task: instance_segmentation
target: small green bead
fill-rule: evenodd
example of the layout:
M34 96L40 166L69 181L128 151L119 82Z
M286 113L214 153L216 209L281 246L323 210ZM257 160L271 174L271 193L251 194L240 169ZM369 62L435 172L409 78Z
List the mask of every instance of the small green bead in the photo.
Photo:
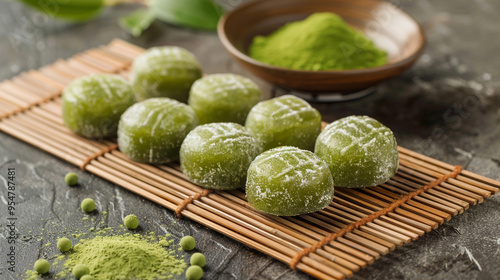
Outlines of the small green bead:
M58 239L57 243L57 247L61 252L65 252L69 251L72 247L72 243L68 238L64 237L59 239Z
M85 212L89 213L95 210L95 201L93 199L89 198L85 198L82 202L81 205L81 209Z
M48 261L44 259L38 259L34 264L34 268L36 272L40 274L44 274L48 272L50 268L50 265Z
M72 186L78 184L78 176L77 174L73 172L70 172L65 175L65 181L68 186Z
M202 267L204 267L206 263L206 259L204 255L201 253L197 253L199 252L195 253L191 256L190 261L191 265L196 265Z
M180 241L180 245L182 249L186 251L191 250L195 248L195 239L191 236L184 236Z
M191 265L186 271L186 278L189 280L198 280L202 278L203 274L203 270L200 266L196 265Z
M95 280L96 278L91 275L85 275L81 277L80 280Z
M88 266L83 264L79 264L75 266L74 265L72 272L73 276L77 279L81 279L84 275L88 275L90 272L90 270Z
M127 228L131 230L136 229L139 225L139 221L136 215L131 214L131 215L126 216L124 219L124 224Z

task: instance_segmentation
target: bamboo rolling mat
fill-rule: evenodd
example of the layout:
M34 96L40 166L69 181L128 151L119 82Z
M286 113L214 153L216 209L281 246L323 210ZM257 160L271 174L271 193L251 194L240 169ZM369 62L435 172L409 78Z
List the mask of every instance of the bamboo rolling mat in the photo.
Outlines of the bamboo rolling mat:
M400 147L400 164L398 172L387 182L375 187L360 189L336 188L334 199L328 207L315 213L293 217L278 217L259 213L247 204L244 192L240 190L215 192L207 191L189 182L177 165L164 165L152 166L131 161L118 151L116 143L110 140L93 141L77 136L64 126L61 116L61 92L74 78L93 73L116 73L128 77L130 64L135 57L142 53L143 49L120 40L114 40L108 45L86 51L66 60L60 60L36 71L32 70L0 83L0 130L29 143L47 152L176 212L180 216L184 216L208 227L320 279L342 279L374 262L377 258L425 234L451 218L499 191L500 182L487 178Z

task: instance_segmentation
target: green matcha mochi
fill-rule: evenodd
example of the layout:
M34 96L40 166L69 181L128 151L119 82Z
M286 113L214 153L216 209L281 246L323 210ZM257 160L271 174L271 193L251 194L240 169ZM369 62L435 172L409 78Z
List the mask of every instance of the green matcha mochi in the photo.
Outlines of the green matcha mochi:
M321 117L320 113L305 101L297 97L290 95L286 95L280 97L261 102L252 108L248 115L245 125L247 128L261 144L264 150L268 150L275 147L282 146L294 146L303 149L313 151L316 138L321 130Z
M212 123L199 126L190 132L182 144L180 152L180 161L182 170L187 177L197 184L206 188L213 189L221 189L226 190L244 187L248 168L253 159L261 152L261 148L258 143L243 126L235 123Z
M367 116L351 116L336 121L328 125L317 138L315 149L315 153L329 165L332 175L337 186L353 188L374 186L385 182L396 173L399 160L396 140L391 130L376 120Z
M167 46L165 47L156 47L148 50L134 60L132 67L131 81L137 98L140 101L150 98L157 97L168 97L186 103L188 99L190 89L192 84L202 76L201 66L192 53L180 47Z
M282 216L294 216L314 212L323 209L331 202L334 192L334 186L332 176L327 164L313 153L309 151L300 149L295 147L283 146L266 151L257 157L250 165L246 185L246 195L249 203L256 209L270 214Z
M121 115L126 109L135 103L134 95L130 86L121 76L109 74L97 74L76 79L65 88L62 97L62 115L65 125L74 132L82 136L89 138L100 138L116 135L118 123Z
M258 86L252 80L238 75L230 74L212 74L204 77L196 81L193 85L190 92L188 103L196 113L201 124L216 122L232 122L244 125L247 116L250 109L260 101L261 97L261 92Z
M195 112L188 106L175 100L167 98L151 98L136 104L131 107L123 114L119 123L118 132L118 144L121 151L129 158L136 161L150 163L166 163L179 159L179 150L183 141L186 136L198 123Z

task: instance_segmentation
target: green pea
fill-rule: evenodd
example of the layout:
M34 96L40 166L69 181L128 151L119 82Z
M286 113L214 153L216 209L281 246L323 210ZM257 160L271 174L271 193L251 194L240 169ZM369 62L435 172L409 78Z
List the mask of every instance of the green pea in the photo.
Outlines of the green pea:
M199 266L195 265L191 265L186 271L186 278L189 280L198 280L202 278L203 274L203 269Z
M48 261L44 259L39 259L34 263L34 267L35 271L39 273L40 274L44 274L48 272L50 268L50 265Z
M137 228L139 224L139 221L136 215L131 214L131 215L126 216L124 219L124 224L127 228L132 230Z
M72 186L78 184L78 176L77 174L73 172L70 172L66 174L64 179L67 185Z
M181 248L186 251L191 250L195 248L195 239L191 236L185 236L181 239L180 244Z

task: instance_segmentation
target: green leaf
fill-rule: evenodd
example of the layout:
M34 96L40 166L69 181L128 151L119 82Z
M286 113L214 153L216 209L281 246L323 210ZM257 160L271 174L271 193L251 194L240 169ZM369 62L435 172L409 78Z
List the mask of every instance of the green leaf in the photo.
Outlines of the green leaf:
M139 9L126 16L120 18L119 23L121 27L134 36L137 37L141 35L143 31L147 29L152 23L155 19L155 16L151 10L147 9Z
M210 30L214 30L217 28L217 24L219 20L224 13L224 10L216 3L210 0L150 0L150 8L158 19L173 24L195 28Z
M96 17L101 11L105 5L103 0L67 0L63 1L57 0L18 0L18 1L27 5L30 7L35 9L49 17L76 22L85 21Z

